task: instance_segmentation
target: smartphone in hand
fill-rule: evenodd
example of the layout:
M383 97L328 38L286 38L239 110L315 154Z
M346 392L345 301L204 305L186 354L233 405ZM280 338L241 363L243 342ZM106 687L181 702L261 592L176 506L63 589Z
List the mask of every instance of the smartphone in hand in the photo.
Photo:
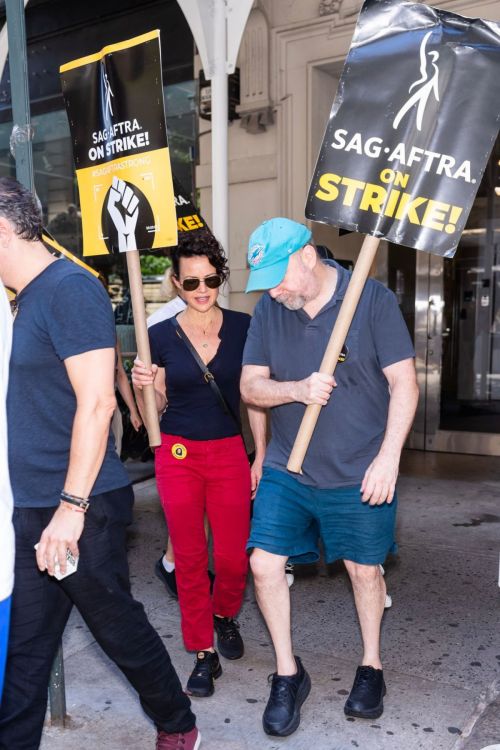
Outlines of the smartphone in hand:
M76 572L78 565L78 558L75 558L69 549L67 549L66 554L66 571L63 575L61 572L59 562L55 563L54 577L58 580L61 580ZM38 548L38 543L33 547L36 551Z

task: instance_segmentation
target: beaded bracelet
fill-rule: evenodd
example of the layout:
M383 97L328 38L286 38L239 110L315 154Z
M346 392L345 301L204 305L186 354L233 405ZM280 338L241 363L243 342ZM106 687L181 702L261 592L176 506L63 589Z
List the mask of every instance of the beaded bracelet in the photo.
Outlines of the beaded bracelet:
M69 504L71 510L77 513L85 514L86 512L85 510L79 507L77 507L71 504ZM68 500L61 499L59 504L68 504Z

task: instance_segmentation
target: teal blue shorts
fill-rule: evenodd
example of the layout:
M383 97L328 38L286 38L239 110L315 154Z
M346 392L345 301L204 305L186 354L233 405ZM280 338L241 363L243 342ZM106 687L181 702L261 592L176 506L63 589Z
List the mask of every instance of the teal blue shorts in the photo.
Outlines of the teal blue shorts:
M274 554L286 556L294 563L305 563L316 562L319 558L319 538L323 543L325 558L328 563L341 559L369 565L382 564L389 552L396 552L395 529L397 497L390 503L372 506L361 500L360 485L330 489L320 489L302 484L290 474L270 468L265 468L254 503L251 529L247 550L258 548Z

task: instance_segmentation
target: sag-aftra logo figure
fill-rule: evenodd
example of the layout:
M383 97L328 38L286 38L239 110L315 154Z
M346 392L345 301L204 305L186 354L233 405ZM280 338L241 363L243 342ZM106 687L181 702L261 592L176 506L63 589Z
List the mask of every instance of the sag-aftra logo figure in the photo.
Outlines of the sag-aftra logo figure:
M416 127L421 132L424 113L430 96L433 94L437 102L439 102L439 91L438 87L439 69L437 63L440 54L436 51L426 51L426 45L429 38L432 34L430 30L424 37L420 46L420 71L421 77L410 86L409 93L418 86L415 92L400 109L393 122L393 128L397 129L402 119L413 107L417 107L416 120Z

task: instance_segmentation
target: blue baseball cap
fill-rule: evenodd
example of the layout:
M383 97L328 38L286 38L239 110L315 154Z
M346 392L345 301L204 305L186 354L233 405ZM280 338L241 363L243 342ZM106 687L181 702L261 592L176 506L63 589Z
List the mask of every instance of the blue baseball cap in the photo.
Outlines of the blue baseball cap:
M304 225L285 218L273 218L262 223L250 236L248 252L248 263L250 267L250 273L246 289L247 293L252 291L272 289L280 284L286 273L290 256L302 248L311 240L312 232Z

